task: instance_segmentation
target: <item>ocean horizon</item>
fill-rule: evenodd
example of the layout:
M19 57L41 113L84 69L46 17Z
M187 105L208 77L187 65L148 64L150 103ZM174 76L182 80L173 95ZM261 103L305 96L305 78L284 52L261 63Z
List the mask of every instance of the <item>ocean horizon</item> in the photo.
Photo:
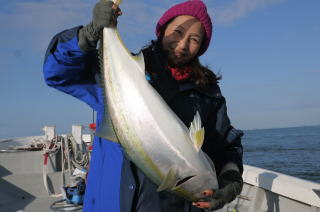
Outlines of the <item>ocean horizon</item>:
M315 182L320 183L320 125L313 126L290 127L282 128L257 129L249 130L244 130L244 134L242 142L244 149L244 164L246 164L274 171L288 175Z

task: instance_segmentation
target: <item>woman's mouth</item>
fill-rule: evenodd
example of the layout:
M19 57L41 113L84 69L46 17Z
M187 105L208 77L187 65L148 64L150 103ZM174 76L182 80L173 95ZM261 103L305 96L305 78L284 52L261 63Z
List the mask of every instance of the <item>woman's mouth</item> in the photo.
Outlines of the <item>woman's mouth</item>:
M177 52L172 50L168 52L168 57L169 61L173 64L177 64L181 63L185 60L186 54L181 52Z
M180 58L186 56L186 53L182 52L179 52L173 51L174 56L178 58Z
M177 58L182 58L183 56L183 55L179 53L175 53L174 56Z

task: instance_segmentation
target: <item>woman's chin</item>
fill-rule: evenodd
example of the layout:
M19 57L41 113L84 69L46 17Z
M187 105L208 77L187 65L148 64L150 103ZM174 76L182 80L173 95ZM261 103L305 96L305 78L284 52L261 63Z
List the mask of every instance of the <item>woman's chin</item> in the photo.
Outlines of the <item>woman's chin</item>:
M185 58L170 57L168 59L169 64L175 66L182 66L187 62L183 59Z

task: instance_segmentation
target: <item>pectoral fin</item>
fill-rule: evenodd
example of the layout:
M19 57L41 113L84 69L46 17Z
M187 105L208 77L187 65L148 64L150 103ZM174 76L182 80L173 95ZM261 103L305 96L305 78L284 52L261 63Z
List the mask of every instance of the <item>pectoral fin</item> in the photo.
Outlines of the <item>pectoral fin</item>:
M189 135L190 137L193 142L194 146L198 152L200 150L203 144L204 138L204 134L205 132L203 127L201 127L201 118L198 111L197 111L193 121L192 122L189 131Z
M167 174L162 182L159 186L157 190L157 192L160 192L166 190L170 190L175 187L177 179L178 173L178 169L174 168L170 168Z

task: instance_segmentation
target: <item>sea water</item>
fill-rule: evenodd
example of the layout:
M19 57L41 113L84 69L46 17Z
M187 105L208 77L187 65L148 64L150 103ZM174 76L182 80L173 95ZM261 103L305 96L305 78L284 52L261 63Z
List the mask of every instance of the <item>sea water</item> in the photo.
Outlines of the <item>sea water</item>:
M309 126L307 127L279 128L273 129L251 130L244 130L245 134L242 141L244 149L244 163L250 165L271 170L296 177L315 182L320 183L320 126Z

